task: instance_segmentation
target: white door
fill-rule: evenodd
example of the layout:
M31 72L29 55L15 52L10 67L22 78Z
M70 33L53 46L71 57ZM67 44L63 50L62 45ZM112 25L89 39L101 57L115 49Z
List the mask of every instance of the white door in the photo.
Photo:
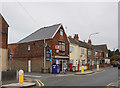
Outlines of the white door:
M28 72L31 72L31 60L28 60Z

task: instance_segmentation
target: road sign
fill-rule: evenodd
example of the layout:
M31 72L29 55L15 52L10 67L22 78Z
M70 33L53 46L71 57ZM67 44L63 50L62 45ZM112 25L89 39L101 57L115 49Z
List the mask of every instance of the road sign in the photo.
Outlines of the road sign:
M50 49L50 61L52 61L52 49Z
M55 48L56 49L58 50L59 49L59 45L56 45Z
M56 53L59 53L59 50L56 50Z
M12 54L10 54L9 57L9 59L12 59Z

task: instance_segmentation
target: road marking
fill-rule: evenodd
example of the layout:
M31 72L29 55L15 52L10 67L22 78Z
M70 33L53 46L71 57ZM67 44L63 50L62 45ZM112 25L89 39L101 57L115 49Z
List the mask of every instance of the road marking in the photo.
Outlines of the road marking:
M38 76L30 75L23 75L25 76L32 77L36 77L37 78L42 76Z
M112 82L107 85L108 86L109 86L114 82Z
M42 85L43 87L44 85L44 83L39 80L39 81Z
M39 86L41 86L41 85L38 80L36 80Z

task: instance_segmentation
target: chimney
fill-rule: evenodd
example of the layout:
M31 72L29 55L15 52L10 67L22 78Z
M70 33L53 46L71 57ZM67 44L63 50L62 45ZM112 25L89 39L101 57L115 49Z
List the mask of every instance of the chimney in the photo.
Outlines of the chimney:
M74 39L78 41L79 39L79 38L78 34L75 34L74 37Z
M92 45L92 43L90 39L88 40L88 44Z

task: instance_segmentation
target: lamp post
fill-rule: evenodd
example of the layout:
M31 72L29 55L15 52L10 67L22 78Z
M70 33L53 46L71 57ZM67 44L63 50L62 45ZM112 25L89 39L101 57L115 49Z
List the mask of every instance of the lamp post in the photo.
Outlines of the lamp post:
M94 35L99 34L99 32L96 32L89 35L89 40L91 40L91 36ZM90 61L91 63L91 71L92 69L92 60ZM89 49L90 50L91 50L90 46Z

